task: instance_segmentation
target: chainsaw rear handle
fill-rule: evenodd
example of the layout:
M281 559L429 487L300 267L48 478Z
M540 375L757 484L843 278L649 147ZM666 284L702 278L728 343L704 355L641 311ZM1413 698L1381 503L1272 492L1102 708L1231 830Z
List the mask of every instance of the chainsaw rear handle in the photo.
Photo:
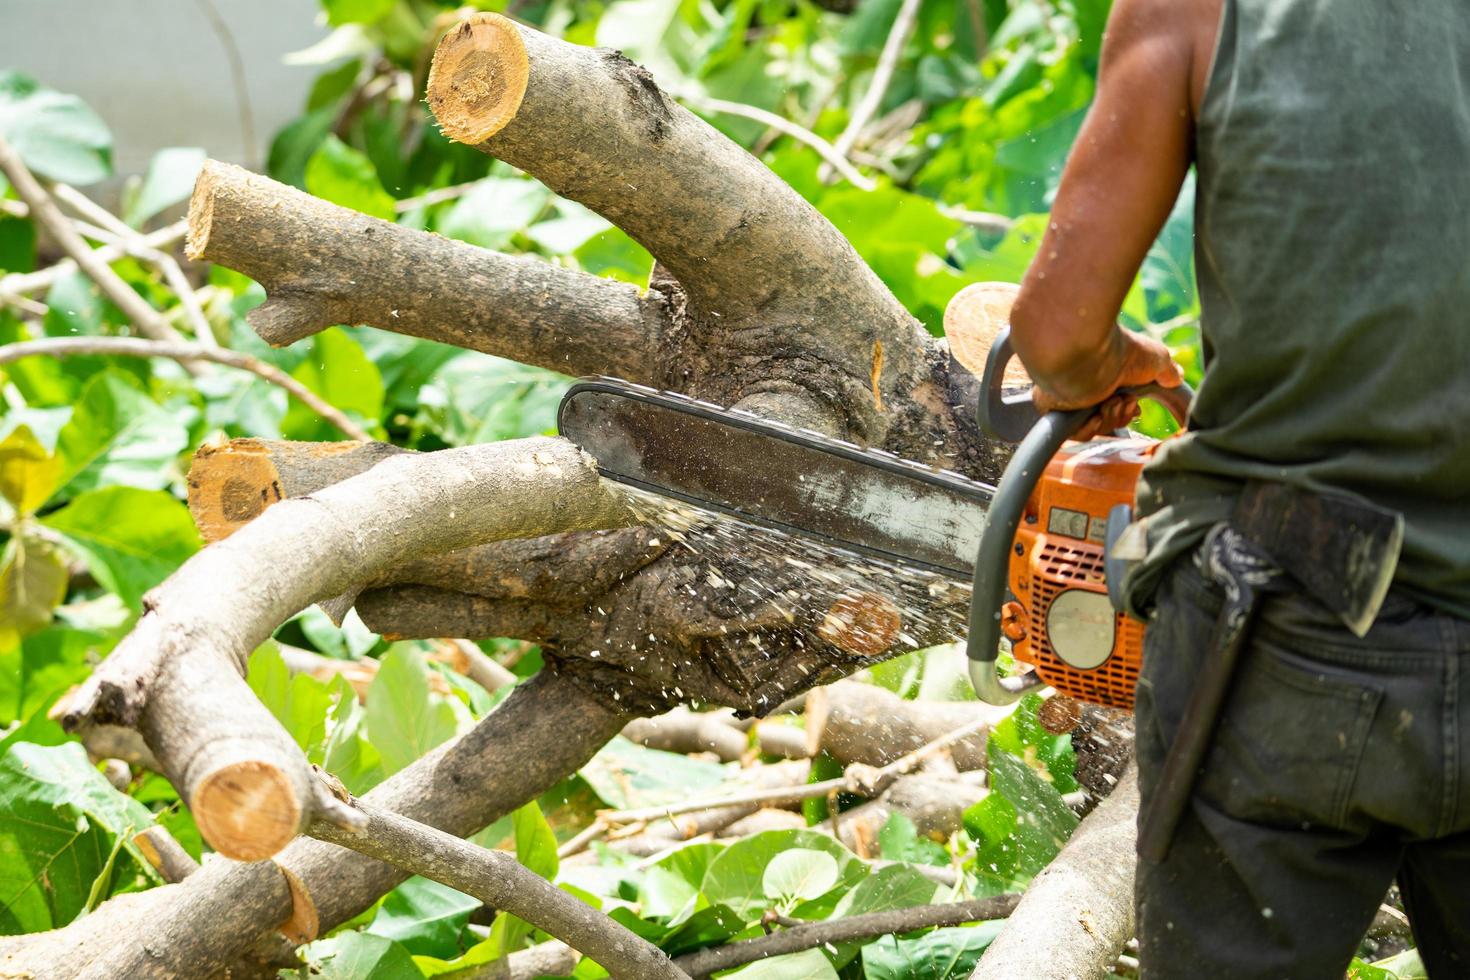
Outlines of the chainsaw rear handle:
M977 417L981 430L1005 442L1020 443L1041 419L1032 399L1032 388L1006 395L1003 382L1006 369L1015 355L1010 336L1010 329L1008 325L999 331L988 353L977 411ZM1141 398L1149 398L1165 406L1180 426L1184 425L1194 394L1185 384L1170 389L1156 383L1122 389L1122 393Z
M982 431L1005 441L1020 443L1008 464L989 509L974 568L967 641L968 673L977 697L996 706L1011 703L1045 684L1034 671L1014 678L999 678L996 666L999 648L1001 607L1006 598L1007 576L1011 555L1024 510L1045 469L1062 445L1089 420L1097 406L1041 414L1035 409L1030 390L1007 397L1002 384L1006 366L1014 356L1008 325L999 332L988 355L976 417ZM1186 384L1172 389L1153 384L1124 390L1131 395L1153 398L1166 406L1182 427L1194 394Z

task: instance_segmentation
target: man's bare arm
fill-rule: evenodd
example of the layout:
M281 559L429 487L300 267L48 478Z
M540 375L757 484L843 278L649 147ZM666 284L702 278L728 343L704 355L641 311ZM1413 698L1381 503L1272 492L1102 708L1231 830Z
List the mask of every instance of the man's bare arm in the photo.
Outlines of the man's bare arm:
M1179 375L1163 345L1117 326L1116 317L1138 269L1171 210L1191 161L1194 109L1204 82L1199 50L1207 60L1218 18L1219 0L1117 0L1110 18L1103 47L1098 92L1064 170L1048 230L1025 278L1011 317L1015 349L1038 386L1038 404L1042 409L1079 407L1101 403L1120 387L1149 383L1178 384Z

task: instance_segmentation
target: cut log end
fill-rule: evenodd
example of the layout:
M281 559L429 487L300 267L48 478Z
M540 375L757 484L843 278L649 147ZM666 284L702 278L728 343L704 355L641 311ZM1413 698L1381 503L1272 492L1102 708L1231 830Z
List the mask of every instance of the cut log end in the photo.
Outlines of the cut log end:
M445 135L458 142L477 146L501 130L517 114L529 80L529 60L524 42L516 25L498 14L482 13L465 20L441 40L434 55L427 84L427 100Z
M185 242L185 254L190 261L203 261L207 249L212 227L218 176L220 169L228 165L207 159L197 178L190 199L187 218L188 224Z
M355 452L366 452L363 463L352 472L358 472L397 450L379 444L348 441L313 443L285 443L246 438L202 445L193 458L188 477L188 505L202 537L208 543L223 539L287 496L300 496L320 487L292 487L282 469L305 463L325 463ZM352 473L331 471L330 477L340 479Z
M247 440L235 440L223 445L204 445L196 452L188 481L188 505L203 539L212 542L225 538L281 499L282 494L276 469L264 447ZM217 455L228 455L229 465L210 465L210 458Z
M1020 287L1002 282L972 283L956 293L947 306L943 317L945 334L955 359L977 378L983 377L989 351L1001 329L1008 325L1010 313ZM1004 384L1007 389L1031 385L1031 379L1018 359L1013 359L1004 372Z
M817 632L821 637L844 651L864 656L876 656L887 650L898 640L902 625L902 617L897 607L885 597L872 593L864 593L856 596L844 596L831 606Z
M276 766L256 760L246 760L223 766L205 777L191 795L189 805L204 838L222 855L238 861L264 860L277 853L296 836L302 825L303 807L291 778Z

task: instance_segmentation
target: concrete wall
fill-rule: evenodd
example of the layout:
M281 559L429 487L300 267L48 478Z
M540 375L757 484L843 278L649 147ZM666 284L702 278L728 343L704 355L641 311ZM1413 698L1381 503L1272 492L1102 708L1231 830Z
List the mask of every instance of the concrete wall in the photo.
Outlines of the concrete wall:
M281 56L314 44L326 34L315 0L0 0L0 67L23 70L50 87L82 96L103 118L114 133L114 162L119 174L142 172L156 149L169 146L202 146L213 157L248 164L261 164L273 133L300 112L319 66L287 66ZM255 146L246 145L226 50L206 14L206 3L219 13L240 51L254 120Z

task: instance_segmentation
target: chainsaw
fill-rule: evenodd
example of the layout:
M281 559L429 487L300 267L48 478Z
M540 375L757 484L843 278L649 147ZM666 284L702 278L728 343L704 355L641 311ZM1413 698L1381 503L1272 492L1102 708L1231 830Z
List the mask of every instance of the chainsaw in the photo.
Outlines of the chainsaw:
M1128 433L1068 444L1093 409L1036 413L1028 390L1006 392L1006 370L1014 356L1007 327L999 332L989 350L976 411L982 430L1019 445L996 488L956 473L709 403L609 378L586 379L571 386L558 409L558 431L596 458L601 474L609 480L902 568L972 584L967 647L972 685L980 699L1004 705L1045 684L1074 698L1130 710L1143 651L1143 625L1121 613L1117 595L1123 567L1108 552L1130 521L1138 474L1159 443ZM1192 396L1187 388L1149 387L1131 392L1160 401L1182 425ZM1020 676L1001 677L997 665L1001 635L1009 641L1013 659L1032 668Z

